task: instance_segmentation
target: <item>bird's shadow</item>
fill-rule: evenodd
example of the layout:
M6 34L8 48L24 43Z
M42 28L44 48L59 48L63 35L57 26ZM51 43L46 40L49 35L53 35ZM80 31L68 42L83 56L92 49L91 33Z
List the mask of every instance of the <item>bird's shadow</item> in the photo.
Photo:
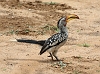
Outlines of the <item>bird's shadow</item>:
M12 61L36 61L42 63L50 63L57 62L57 60L53 60L49 59L44 60L32 59L19 59L15 58L17 59L13 58L10 58L5 60Z

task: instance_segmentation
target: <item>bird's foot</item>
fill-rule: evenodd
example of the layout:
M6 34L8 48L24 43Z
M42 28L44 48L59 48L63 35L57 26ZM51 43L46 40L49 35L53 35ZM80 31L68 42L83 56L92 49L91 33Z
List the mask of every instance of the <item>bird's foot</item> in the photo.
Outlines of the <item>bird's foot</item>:
M50 55L46 57L52 57Z

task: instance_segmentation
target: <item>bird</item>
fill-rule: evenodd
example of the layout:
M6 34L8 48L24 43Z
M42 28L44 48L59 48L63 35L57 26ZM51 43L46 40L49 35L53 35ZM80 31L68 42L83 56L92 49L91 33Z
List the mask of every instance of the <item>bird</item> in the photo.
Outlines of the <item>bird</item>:
M53 35L49 38L46 40L39 40L41 41L33 40L27 40L21 39L17 39L16 38L17 42L21 42L30 43L41 45L42 47L39 53L39 55L41 55L47 51L47 52L51 55L47 57L51 57L52 60L54 60L54 56L56 60L59 61L60 60L57 56L58 49L63 46L66 42L68 38L68 34L67 23L71 20L76 19L80 19L78 18L80 17L75 14L69 14L69 15L62 17L58 20L57 25L59 32Z
M68 15L65 17L60 18L57 23L57 26L59 30L59 32L53 35L45 41L45 42L42 48L41 49L39 54L41 55L45 52L47 51L50 55L49 58L50 56L53 61L54 59L53 58L54 56L56 60L59 61L59 59L56 55L58 51L58 49L66 43L68 36L68 30L66 26L69 21L73 19L79 19L79 17L78 16L74 14L69 14L71 15Z

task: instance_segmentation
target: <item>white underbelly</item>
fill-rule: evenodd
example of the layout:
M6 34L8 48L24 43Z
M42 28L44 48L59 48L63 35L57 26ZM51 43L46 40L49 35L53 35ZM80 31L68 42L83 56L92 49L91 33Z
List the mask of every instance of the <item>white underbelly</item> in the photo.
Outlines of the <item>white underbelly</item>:
M56 46L52 47L51 48L46 51L50 53L52 53L50 52L58 51L58 49L66 43L66 39L65 41Z

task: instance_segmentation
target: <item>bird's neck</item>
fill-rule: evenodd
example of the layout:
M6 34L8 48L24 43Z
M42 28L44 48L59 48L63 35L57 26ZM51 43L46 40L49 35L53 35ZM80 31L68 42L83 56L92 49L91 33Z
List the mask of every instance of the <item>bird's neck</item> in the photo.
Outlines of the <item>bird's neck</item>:
M68 36L68 32L67 27L63 26L64 27L59 28L59 32L62 33L66 33Z

